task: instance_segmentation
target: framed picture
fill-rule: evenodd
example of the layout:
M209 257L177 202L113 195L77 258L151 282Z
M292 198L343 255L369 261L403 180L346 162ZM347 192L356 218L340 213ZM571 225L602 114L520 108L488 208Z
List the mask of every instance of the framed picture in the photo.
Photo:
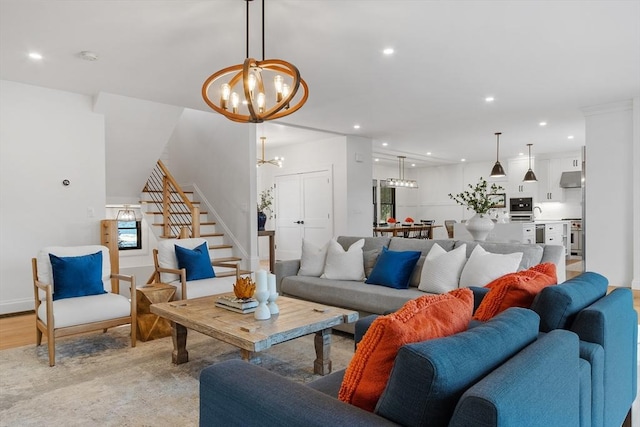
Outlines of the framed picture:
M497 193L499 194L495 194L489 195L490 200L494 201L493 202L492 208L505 208L506 206L506 193Z

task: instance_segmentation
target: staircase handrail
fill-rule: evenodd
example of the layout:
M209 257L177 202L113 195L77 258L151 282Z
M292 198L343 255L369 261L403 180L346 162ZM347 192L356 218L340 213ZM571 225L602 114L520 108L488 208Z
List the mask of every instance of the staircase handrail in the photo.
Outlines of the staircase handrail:
M174 235L184 237L186 233L192 237L200 237L200 208L191 202L162 161L158 160L156 169L159 169L159 174L162 178L162 184L153 180L154 173L147 183L147 188L153 190L162 191L161 201L152 196L153 202L158 206L162 208L163 224L163 234L166 236ZM171 211L171 202L183 203L189 212L179 211ZM171 215L179 215L184 221L181 228L171 223ZM190 219L191 225L190 229L186 223L186 219Z

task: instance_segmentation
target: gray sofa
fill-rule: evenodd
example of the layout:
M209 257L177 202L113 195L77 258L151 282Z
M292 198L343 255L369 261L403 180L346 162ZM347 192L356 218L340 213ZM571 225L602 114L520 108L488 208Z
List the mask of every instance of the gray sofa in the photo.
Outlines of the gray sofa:
M366 237L363 249L365 270L372 267L371 263L375 256L384 246L393 251L421 251L422 255L415 268L411 278L409 289L396 289L383 286L374 286L358 281L333 280L317 277L297 276L301 260L291 260L277 261L275 268L277 291L282 295L350 309L358 311L361 317L373 314L381 314L399 309L406 301L420 297L426 293L417 288L420 278L424 258L435 243L448 251L467 243L467 259L478 243L488 252L503 254L518 252L522 252L523 256L519 269L526 269L540 263L551 262L557 265L558 284L565 280L565 252L563 246L555 245L483 242L482 243L447 239L448 240L414 239L399 237ZM336 239L345 249L363 237L340 236ZM343 325L340 329L353 333L353 325Z

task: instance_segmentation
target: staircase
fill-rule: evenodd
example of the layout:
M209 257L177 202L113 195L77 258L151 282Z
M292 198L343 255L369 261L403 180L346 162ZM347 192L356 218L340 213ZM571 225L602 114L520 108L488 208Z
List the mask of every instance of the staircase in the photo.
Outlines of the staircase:
M242 259L233 255L233 246L225 242L224 233L216 232L216 223L208 219L208 212L200 210L200 202L193 200L193 192L183 191L163 163L159 159L142 192L141 209L156 238L162 239L198 237L207 239L209 250L216 276L223 277L235 275L235 268L231 268L227 265L239 263ZM250 274L250 271L240 270L240 274Z

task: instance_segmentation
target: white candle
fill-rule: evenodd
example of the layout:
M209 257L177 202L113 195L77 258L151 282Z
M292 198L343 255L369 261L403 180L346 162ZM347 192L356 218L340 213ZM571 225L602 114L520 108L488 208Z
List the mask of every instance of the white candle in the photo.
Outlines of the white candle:
M268 290L270 295L272 295L276 293L276 278L275 274L269 273L268 276Z
M267 285L267 272L264 270L258 270L256 273L256 290L257 292L266 291L268 290Z

